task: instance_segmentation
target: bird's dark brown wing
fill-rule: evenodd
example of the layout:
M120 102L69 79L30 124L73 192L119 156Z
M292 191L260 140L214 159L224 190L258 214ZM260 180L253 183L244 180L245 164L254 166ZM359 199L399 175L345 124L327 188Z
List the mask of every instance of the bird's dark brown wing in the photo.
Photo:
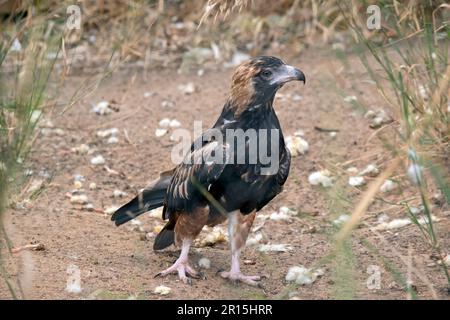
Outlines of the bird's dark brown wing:
M175 212L192 212L193 208L196 208L203 197L204 193L208 191L211 184L218 180L229 160L229 146L218 141L208 141L198 148L192 148L185 157L182 163L176 167L171 181L167 190L166 199L166 205L164 209L164 219L170 218L171 214Z

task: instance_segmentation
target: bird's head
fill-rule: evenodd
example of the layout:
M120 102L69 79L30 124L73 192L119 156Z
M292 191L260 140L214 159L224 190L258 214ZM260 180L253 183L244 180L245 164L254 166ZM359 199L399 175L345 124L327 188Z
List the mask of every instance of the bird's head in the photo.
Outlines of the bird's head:
M232 78L231 92L230 97L231 103L238 108L237 112L241 112L251 105L264 104L272 100L278 89L288 82L293 81L301 81L305 83L305 76L302 71L292 66L286 64L281 60L275 57L269 56L256 57L244 62L237 67Z

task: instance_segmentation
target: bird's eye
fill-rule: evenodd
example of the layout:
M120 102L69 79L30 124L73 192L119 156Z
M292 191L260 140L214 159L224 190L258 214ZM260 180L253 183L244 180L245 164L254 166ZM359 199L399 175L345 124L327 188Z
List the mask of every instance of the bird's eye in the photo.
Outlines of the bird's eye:
M264 78L268 78L271 77L272 73L270 70L263 70L261 73L261 74Z

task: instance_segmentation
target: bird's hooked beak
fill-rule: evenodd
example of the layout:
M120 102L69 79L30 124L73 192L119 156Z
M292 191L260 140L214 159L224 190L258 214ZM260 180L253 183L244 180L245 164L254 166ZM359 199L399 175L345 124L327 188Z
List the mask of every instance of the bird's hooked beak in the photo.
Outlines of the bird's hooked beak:
M300 70L292 66L288 65L281 65L274 74L274 76L271 82L273 84L281 86L288 82L293 81L301 81L305 84L306 83L306 79L304 73Z

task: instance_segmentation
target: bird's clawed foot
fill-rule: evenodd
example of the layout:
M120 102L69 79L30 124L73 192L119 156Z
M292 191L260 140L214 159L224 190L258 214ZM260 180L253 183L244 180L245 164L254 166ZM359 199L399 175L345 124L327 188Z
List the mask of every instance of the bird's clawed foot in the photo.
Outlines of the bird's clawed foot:
M233 282L232 283L236 284L240 282L253 286L260 286L260 281L262 277L258 276L253 276L243 275L242 273L238 272L226 271L220 272L220 274L222 278L228 279Z
M172 266L162 271L155 275L155 278L160 276L163 277L168 275L169 274L174 273L178 273L179 278L183 283L191 285L193 283L192 282L191 278L199 279L201 276L199 272L198 272L193 268L186 262L179 261L177 260Z

